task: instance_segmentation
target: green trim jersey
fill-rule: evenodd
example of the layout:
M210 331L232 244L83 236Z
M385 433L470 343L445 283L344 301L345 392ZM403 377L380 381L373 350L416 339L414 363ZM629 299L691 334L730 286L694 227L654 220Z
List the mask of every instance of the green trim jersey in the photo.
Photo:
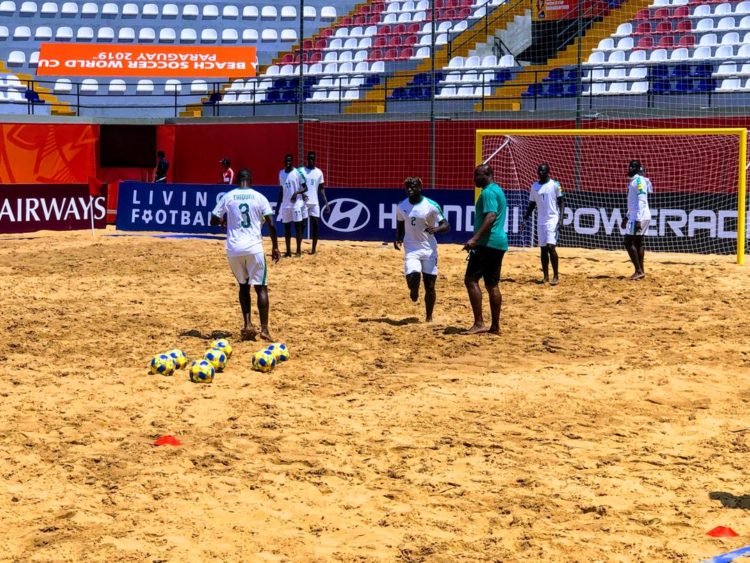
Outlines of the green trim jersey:
M281 209L302 209L305 205L303 197L299 195L293 203L290 198L300 190L302 185L305 185L305 176L301 168L293 168L289 173L283 168L279 173L279 183L283 190Z
M563 197L563 192L559 182L553 179L549 179L546 183L542 184L536 182L532 185L530 193L530 202L535 203L537 210L537 224L540 226L553 227L557 225L560 217L560 211L558 207L558 199Z
M408 198L397 205L397 220L405 223L404 249L406 253L423 250L437 251L437 241L434 235L425 231L426 227L436 227L445 220L441 207L435 201L423 196L417 204L412 204Z
M263 253L261 228L266 216L274 215L269 202L261 193L249 188L235 188L222 196L212 212L213 215L219 218L227 217L227 228L226 249L228 257L252 254Z
M307 204L310 205L319 205L319 197L318 192L320 185L324 183L324 176L322 170L316 167L311 169L306 167L301 170L305 177L305 179L308 190L305 195L308 197Z
M651 216L648 201L648 192L653 190L650 180L636 173L630 180L628 185L627 208L627 218L631 221L641 221L650 220Z
M489 213L495 213L496 217L488 233L478 240L476 244L500 250L508 250L508 239L505 227L507 216L507 203L505 195L503 191L497 183L491 183L482 189L482 191L475 205L474 224L474 233L476 234L480 229L485 217Z

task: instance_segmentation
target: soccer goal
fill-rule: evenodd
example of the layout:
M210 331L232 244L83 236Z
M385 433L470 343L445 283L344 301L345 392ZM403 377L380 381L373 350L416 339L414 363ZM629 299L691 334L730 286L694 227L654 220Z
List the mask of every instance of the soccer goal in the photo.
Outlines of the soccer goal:
M508 230L512 244L533 245L532 224L522 231L521 224L530 186L537 178L537 165L543 162L549 163L552 177L561 183L565 196L560 245L585 248L618 249L622 246L621 222L627 211L628 162L632 159L640 160L653 185L653 193L648 194L652 217L647 233L647 249L657 251L714 254L736 254L738 264L744 263L747 227L746 198L747 148L747 128L688 128L682 129L646 129L476 130L476 162L489 164L493 168L495 179L506 192L509 201Z

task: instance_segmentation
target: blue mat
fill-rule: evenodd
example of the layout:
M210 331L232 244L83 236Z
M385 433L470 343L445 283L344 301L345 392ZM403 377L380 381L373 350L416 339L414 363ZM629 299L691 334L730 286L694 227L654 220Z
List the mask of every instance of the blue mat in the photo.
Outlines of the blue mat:
M743 555L750 555L750 546L747 546L722 554L713 557L704 561L703 563L731 563L735 559Z
M117 234L107 234L103 236L111 236L115 237L122 236L148 236L158 238L189 239L201 239L224 240L226 235L200 234L149 234L127 233L119 233Z

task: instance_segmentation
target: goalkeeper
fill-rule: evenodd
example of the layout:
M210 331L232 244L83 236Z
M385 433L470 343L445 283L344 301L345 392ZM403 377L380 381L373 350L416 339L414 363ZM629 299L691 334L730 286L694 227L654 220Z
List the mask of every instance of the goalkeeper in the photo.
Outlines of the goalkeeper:
M559 283L559 260L556 248L562 217L561 210L564 196L560 183L550 177L550 166L546 163L540 163L537 169L538 181L531 185L529 203L523 219L524 223L529 219L535 209L537 209L537 227L538 241L541 251L541 261L543 276L542 283L549 283L553 286ZM552 281L549 278L549 266L551 262L553 273Z
M625 229L624 244L635 270L630 280L639 280L645 278L644 263L645 248L644 243L644 236L648 228L651 217L648 201L648 192L653 191L650 180L641 175L643 168L639 160L631 160L628 167L628 173L629 179L627 201L627 216L623 220L623 228Z

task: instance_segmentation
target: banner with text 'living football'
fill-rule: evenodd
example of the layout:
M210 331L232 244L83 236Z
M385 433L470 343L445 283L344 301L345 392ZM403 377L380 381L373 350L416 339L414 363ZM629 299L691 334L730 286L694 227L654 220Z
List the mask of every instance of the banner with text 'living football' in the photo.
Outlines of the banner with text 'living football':
M90 197L88 185L48 185L5 184L0 191L0 234L31 232L42 230L69 230L90 229L92 211L94 216L94 227L100 229L106 227L106 200L105 196Z
M37 71L37 76L75 76L186 78L205 78L250 77L256 74L257 56L255 47L193 46L138 45L62 43L42 43Z

